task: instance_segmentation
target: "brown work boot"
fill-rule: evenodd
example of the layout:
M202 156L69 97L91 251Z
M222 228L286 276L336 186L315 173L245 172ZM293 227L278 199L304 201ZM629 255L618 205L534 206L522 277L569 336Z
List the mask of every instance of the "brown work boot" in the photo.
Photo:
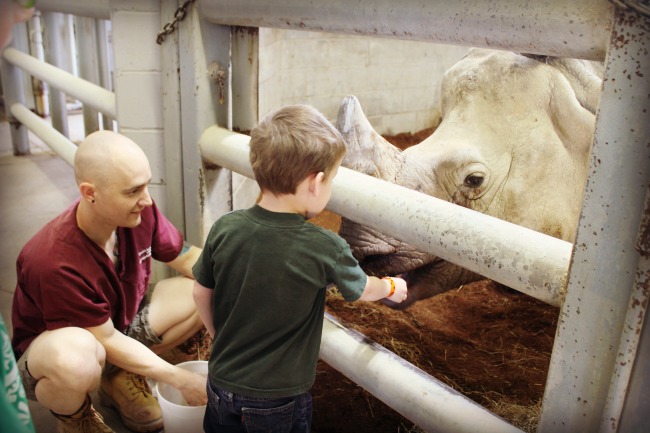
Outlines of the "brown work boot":
M109 376L102 376L99 394L104 405L115 408L119 413L125 426L137 432L151 432L163 428L163 422L161 409L156 398L152 395L151 390L144 377L124 370L120 370Z
M71 415L62 415L52 412L52 413L58 420L57 433L116 433L109 426L105 424L103 418L92 406L90 396L86 396L88 397L80 409L75 413Z

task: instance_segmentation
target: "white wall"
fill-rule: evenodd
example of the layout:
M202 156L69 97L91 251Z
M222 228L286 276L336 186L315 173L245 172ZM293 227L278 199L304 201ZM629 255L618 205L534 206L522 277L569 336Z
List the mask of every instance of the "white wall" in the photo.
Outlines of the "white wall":
M121 133L132 139L142 147L150 162L152 173L151 194L162 209L166 208L164 183L169 180L165 178L165 170L163 137L164 129L162 112L161 65L160 49L155 40L161 25L159 1L150 0L133 2L126 0L112 0L111 5L111 13L114 54L114 83L117 107L117 119Z
M468 48L440 44L358 36L262 28L260 32L259 87L259 119L274 110L290 104L306 103L314 106L334 122L341 102L346 95L355 95L360 101L364 112L375 129L381 134L392 135L404 132L415 132L438 125L440 119L439 104L440 81L444 72L467 52ZM233 178L233 207L237 209L252 206L260 191L254 181L234 173Z
M442 74L467 52L467 48L454 46L383 38L273 29L260 29L260 71L259 112L260 118L273 110L289 104L306 103L316 107L332 120L336 118L339 105L345 96L352 94L359 98L365 113L377 131L382 134L395 134L403 132L414 132L437 125L439 121L439 85Z

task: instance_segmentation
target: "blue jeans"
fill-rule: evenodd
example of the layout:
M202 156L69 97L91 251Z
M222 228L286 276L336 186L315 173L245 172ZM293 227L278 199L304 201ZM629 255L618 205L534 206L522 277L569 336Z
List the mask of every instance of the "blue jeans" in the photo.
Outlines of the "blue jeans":
M265 398L249 397L228 392L212 385L208 382L207 386L208 402L203 424L205 433L306 433L311 432L312 408L312 398L310 392L291 397L281 398Z

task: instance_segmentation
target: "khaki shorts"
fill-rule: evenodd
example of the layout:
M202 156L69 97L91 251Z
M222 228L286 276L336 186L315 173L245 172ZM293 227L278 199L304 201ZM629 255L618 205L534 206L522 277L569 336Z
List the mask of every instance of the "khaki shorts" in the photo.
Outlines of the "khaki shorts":
M140 342L148 347L161 343L162 341L152 330L149 323L149 306L145 305L136 315L131 323L124 332L124 334ZM29 347L22 355L17 362L17 367L19 371L28 400L36 401L35 389L38 381L29 373L27 362ZM110 374L119 368L107 362L104 368L104 374Z

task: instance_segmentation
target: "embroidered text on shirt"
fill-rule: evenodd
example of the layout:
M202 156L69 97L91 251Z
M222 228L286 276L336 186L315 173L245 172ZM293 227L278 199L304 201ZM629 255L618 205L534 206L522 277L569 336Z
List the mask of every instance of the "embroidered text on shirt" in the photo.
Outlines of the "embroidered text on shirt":
M139 263L141 263L148 258L151 257L151 246L150 246L146 248L145 249L138 252L139 259Z

